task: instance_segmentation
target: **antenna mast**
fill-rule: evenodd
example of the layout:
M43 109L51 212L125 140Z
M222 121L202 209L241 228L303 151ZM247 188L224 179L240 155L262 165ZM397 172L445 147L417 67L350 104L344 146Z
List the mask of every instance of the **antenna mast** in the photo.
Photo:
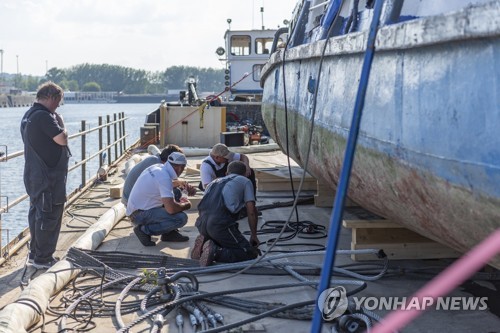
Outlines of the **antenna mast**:
M264 7L260 7L261 17L262 26L262 30L266 29L265 28L264 23Z

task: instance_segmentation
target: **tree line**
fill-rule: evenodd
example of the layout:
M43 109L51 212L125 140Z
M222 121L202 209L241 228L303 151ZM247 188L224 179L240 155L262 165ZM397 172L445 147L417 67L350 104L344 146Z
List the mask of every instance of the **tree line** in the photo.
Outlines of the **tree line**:
M45 76L39 77L28 75L11 75L2 79L21 90L30 91L36 91L39 84L48 81L52 81L58 84L67 91L109 91L126 94L164 94L170 89L186 89L187 85L186 80L190 77L195 77L199 91L221 92L224 88L224 70L220 69L185 66L175 66L169 67L164 71L158 71L154 72L107 64L86 64L78 65L65 69L54 67L48 70Z

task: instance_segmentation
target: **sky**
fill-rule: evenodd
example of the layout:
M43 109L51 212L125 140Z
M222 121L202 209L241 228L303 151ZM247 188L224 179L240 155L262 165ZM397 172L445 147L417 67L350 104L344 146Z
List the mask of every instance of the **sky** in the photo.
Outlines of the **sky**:
M216 48L224 45L224 34L228 27L227 18L232 19L230 30L249 29L260 29L262 25L262 16L259 8L264 7L263 20L266 29L284 27L283 20L290 19L297 0L27 0L0 0L0 50L3 50L3 73L43 76L51 67L66 68L84 63L117 65L150 71L162 71L171 66L185 66L223 68L223 64L215 53Z

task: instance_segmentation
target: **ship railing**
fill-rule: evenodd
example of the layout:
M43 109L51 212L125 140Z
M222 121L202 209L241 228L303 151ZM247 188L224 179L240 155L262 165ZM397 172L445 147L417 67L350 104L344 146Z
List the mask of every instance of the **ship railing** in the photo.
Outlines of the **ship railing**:
M127 150L126 143L127 134L125 128L125 122L128 118L122 113L114 114L112 120L110 114L106 116L105 123L102 116L98 116L98 126L88 129L85 119L81 121L81 128L79 132L68 137L70 141L80 138L81 154L81 160L68 168L68 174L78 169L81 169L81 184L76 188L69 190L68 200L67 205L72 202L86 189L95 183L101 175L97 172L94 176L87 179L87 164L92 160L99 158L99 168L107 167L114 165L124 157ZM24 194L9 202L8 197L4 197L0 204L0 236L6 236L6 246L2 246L2 237L0 237L0 265L2 265L6 260L20 249L29 239L29 230L27 228L10 240L10 229L6 229L2 228L2 215L28 198L28 194ZM90 156L86 156L88 138L92 135L97 135L98 150ZM8 154L5 147L6 152L0 158L0 162L5 162L25 155L23 150ZM137 145L138 141L132 144L130 148ZM5 206L1 206L5 202Z

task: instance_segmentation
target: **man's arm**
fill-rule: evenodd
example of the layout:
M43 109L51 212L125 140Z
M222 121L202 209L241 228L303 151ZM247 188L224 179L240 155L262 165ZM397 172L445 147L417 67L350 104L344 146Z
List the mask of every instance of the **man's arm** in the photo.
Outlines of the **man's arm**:
M68 138L67 131L65 128L63 119L61 115L57 113L54 113L58 124L63 130L64 131L60 133L54 137L53 138L54 141L58 144L62 146L67 146L68 144Z
M251 172L250 166L249 164L249 160L247 156L245 154L241 153L240 156L240 161L244 163L246 167L246 172L245 176L248 177L250 176Z
M184 202L179 203L175 202L173 198L161 198L164 207L166 211L170 214L175 214L191 208L191 202L187 199L186 198Z
M258 246L260 242L259 241L257 237L257 226L258 222L257 211L254 201L248 201L247 203L246 201L246 206L248 217L248 222L250 230L251 235L250 238L250 244L253 246Z

